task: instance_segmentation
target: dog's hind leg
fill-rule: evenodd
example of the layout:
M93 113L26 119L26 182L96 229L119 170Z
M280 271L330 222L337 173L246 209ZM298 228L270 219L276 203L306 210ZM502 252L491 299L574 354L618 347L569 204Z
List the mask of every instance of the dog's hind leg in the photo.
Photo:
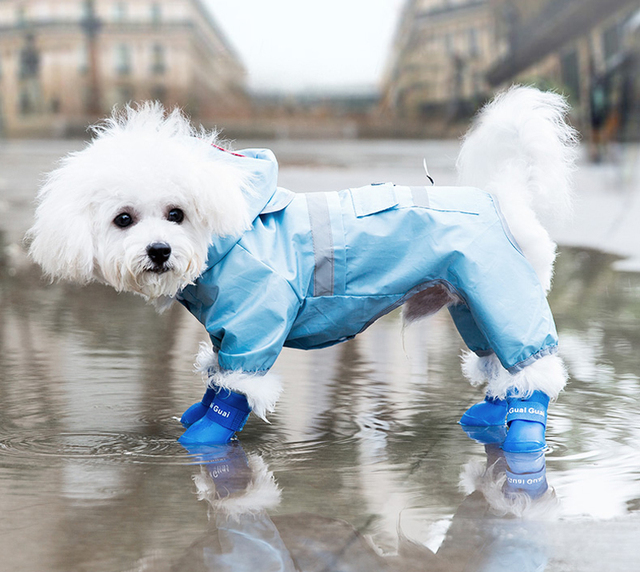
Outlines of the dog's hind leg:
M519 250L498 232L492 236L486 233L471 245L465 255L457 261L457 274L461 279L457 289L465 303L451 306L449 310L460 333L472 353L465 357L462 369L473 384L487 383L487 400L481 405L474 406L463 418L467 425L472 421L480 425L507 424L509 432L503 446L511 451L535 451L545 447L544 434L548 399L555 399L565 385L566 373L561 360L556 354L558 340L554 322L543 288L538 280L534 270ZM537 411L535 418L517 414L519 409ZM492 252L497 254L490 262L486 261L485 252Z
M470 352L463 358L463 372L473 385L486 384L486 401L471 407L461 420L462 425L475 426L489 426L493 420L496 425L508 425L508 433L502 445L503 450L510 452L531 452L543 449L545 445L545 431L548 405L551 400L555 400L565 386L567 375L563 362L557 355L551 354L541 357L515 373L511 373L503 367L495 354L480 356ZM494 411L489 411L483 403L495 403ZM483 412L488 416L485 420L482 416Z
M472 385L482 385L498 375L504 369L495 355L490 343L478 327L468 307L463 304L457 304L449 307L449 311L460 334L471 351L465 358L463 362L463 372ZM465 427L499 427L505 425L507 412L507 403L505 398L487 394L485 400L474 405L465 412L459 422Z

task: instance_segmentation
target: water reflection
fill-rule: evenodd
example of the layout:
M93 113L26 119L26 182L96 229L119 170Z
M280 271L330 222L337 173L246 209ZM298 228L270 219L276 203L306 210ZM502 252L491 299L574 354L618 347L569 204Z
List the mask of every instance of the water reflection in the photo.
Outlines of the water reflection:
M523 454L504 453L493 439L494 435L474 435L484 442L486 457L485 461L473 460L466 464L461 475L460 483L467 496L460 505L453 517L443 542L436 555L448 563L446 570L474 570L479 572L520 571L543 571L549 559L550 546L547 525L559 516L559 505L554 490L547 484L544 452Z
M557 515L558 504L554 493L547 485L544 453L505 455L495 442L485 444L486 458L484 462L472 461L465 466L461 479L467 495L454 515L443 543L435 554L401 535L397 554L390 556L381 555L356 529L344 521L307 513L270 517L268 513L279 505L281 492L272 473L258 454L246 455L240 443L191 451L200 466L194 477L199 500L208 502L209 527L189 548L179 560L174 569L211 571L230 570L291 571L295 570L396 571L431 570L526 571L543 570L548 559L548 549L545 523Z
M220 446L191 448L190 452L200 464L200 470L194 477L198 498L210 504L208 516L210 525L206 532L192 544L178 563L177 569L217 571L254 570L293 572L297 569L275 525L269 516L267 510L276 508L280 502L280 491L273 476L260 456L246 454L239 443Z

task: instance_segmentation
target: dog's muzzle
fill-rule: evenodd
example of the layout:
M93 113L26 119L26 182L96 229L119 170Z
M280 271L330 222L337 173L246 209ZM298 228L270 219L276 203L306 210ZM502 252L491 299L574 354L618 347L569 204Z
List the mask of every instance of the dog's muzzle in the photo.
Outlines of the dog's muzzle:
M149 245L146 250L148 257L152 261L154 266L150 271L162 273L169 269L165 266L171 255L171 248L169 244L162 242L157 242Z

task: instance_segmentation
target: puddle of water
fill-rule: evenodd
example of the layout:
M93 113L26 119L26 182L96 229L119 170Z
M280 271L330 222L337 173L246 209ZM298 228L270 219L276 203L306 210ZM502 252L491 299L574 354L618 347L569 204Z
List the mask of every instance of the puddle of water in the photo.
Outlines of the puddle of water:
M352 342L315 352L285 351L275 367L286 389L269 426L251 418L238 443L225 447L187 451L175 441L182 431L176 417L201 394L201 384L192 371L193 356L203 333L198 323L179 306L160 316L140 299L95 285L84 288L42 283L37 269L0 264L0 549L2 568L16 571L243 570L557 570L636 570L640 549L640 453L639 354L640 277L612 271L613 257L593 251L563 248L551 298L572 383L550 411L547 457L506 457L495 447L472 440L456 422L464 410L482 396L462 379L459 366L460 340L446 313L403 331L398 313L391 313ZM354 151L356 166L321 170L327 181L351 176L380 150L367 147ZM294 167L282 176L312 178L318 167ZM380 179L395 178L390 159L389 170Z

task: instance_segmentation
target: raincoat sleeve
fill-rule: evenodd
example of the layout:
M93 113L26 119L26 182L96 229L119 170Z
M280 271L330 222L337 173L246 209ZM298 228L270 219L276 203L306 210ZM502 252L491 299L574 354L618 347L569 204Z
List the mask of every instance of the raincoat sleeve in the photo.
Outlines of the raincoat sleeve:
M302 303L287 280L269 267L256 259L244 249L229 262L233 267L227 267L221 276L227 284L220 284L220 292L225 294L219 298L210 318L205 325L214 346L218 348L218 365L222 371L235 371L263 373L270 369L280 353Z

